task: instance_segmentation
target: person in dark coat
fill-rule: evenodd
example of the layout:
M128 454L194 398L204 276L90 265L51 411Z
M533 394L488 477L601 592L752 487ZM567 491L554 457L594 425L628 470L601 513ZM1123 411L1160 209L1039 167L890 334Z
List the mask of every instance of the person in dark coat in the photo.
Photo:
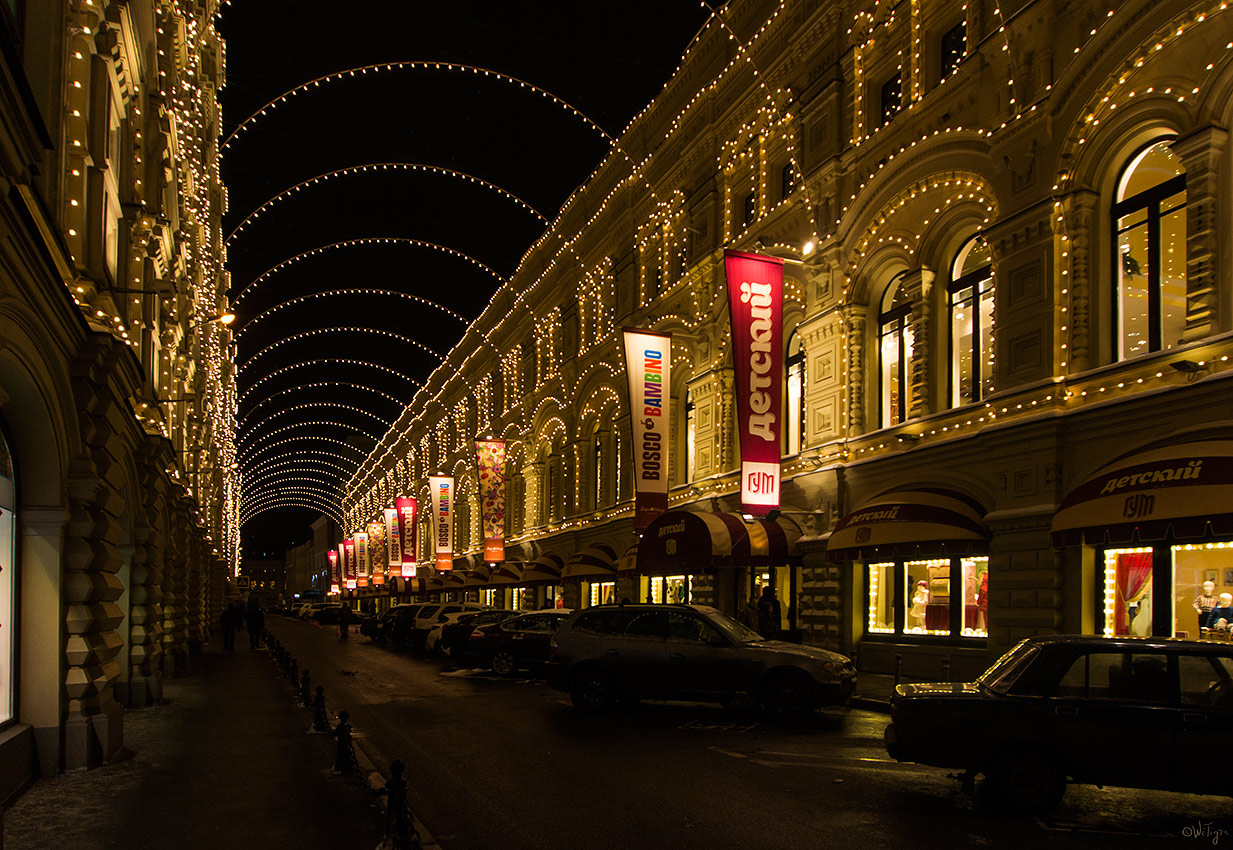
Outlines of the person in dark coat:
M220 625L223 637L223 646L224 650L234 650L234 647L239 613L235 604L230 604L225 607L220 616Z
M260 638L264 628L265 619L264 614L258 605L256 599L250 599L245 617L247 622L250 644L250 649L257 649L259 646Z
M758 631L765 639L775 639L779 637L781 617L781 604L777 598L774 587L769 584L763 587L762 594L757 604L758 614Z

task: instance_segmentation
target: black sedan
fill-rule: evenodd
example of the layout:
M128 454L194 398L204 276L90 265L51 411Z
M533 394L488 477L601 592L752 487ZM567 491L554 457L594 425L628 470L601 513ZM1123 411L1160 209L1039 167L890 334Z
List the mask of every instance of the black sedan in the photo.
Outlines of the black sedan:
M1233 796L1233 775L1219 756L1233 740L1233 644L1166 638L1105 638L1093 636L1044 636L1023 640L973 683L900 685L891 701L892 722L885 730L886 751L896 760L964 770L965 785L981 773L997 796L1016 807L1040 810L1059 802L1068 782Z
M459 614L456 622L447 622L442 625L440 638L436 646L439 651L452 657L461 657L472 634L477 628L499 623L517 615L517 611L502 609Z
M416 603L395 605L381 613L378 617L361 622L360 627L361 634L369 637L375 642L381 644L392 642L397 646L404 644L408 636L415 616L423 604Z
M549 656L551 640L560 624L573 612L568 609L554 609L529 613L509 618L501 622L474 629L462 650L460 661L490 668L495 674L512 677L523 668L538 673Z

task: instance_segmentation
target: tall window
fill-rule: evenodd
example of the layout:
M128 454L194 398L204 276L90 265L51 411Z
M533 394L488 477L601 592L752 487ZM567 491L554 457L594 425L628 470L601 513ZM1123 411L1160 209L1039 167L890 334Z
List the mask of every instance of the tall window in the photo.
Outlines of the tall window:
M594 432L592 456L593 482L593 506L596 510L608 503L605 497L605 476L608 472L607 468L605 447L604 443L608 432L598 429Z
M940 47L941 61L941 78L946 78L958 68L966 53L966 22L960 22L942 36Z
M881 124L886 124L893 118L902 107L902 72L896 74L883 84L880 91L880 108Z
M695 406L691 389L686 388L685 411L686 469L686 483L694 481L696 472L696 427Z
M781 174L781 191L780 200L786 200L796 188L794 164L790 161L782 167Z
M1115 358L1122 359L1178 346L1185 328L1186 286L1186 180L1184 168L1165 140L1150 145L1134 156L1118 181L1116 200L1111 210L1115 235Z
M905 421L910 408L911 396L909 368L913 349L913 333L910 322L911 316L911 304L902 290L901 283L905 275L901 274L887 287L879 320L880 338L880 403L882 427L889 427Z
M15 521L16 500L15 479L11 455L3 434L0 430L0 726L6 723L14 717L15 610L15 542L16 526Z
M786 391L785 454L798 454L802 449L804 428L806 375L805 352L799 334L794 332L789 342L786 362L787 384Z
M952 268L952 281L948 288L950 332L950 381L952 406L960 406L978 401L988 396L993 390L993 357L992 334L994 299L990 249L982 237L977 236L970 240L960 249Z
M753 222L757 214L758 197L756 192L750 192L744 196L742 204L743 224L748 225Z

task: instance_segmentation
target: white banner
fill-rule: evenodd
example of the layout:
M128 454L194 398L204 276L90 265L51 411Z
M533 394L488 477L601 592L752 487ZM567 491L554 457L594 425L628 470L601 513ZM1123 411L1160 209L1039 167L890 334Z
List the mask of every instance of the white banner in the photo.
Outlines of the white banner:
M386 536L388 551L388 561L390 573L393 576L395 568L401 569L402 559L402 553L398 514L396 508L385 508L383 513L386 530Z
M623 332L629 392L629 405L633 442L633 463L635 487L635 528L641 531L667 509L669 481L670 405L670 334L626 327Z
M357 582L360 587L368 586L371 575L371 567L368 555L368 534L364 532L357 532L353 537L355 547L357 566Z
M429 484L434 530L434 549L436 556L436 569L441 572L453 569L453 550L452 531L454 480L452 476L429 476Z

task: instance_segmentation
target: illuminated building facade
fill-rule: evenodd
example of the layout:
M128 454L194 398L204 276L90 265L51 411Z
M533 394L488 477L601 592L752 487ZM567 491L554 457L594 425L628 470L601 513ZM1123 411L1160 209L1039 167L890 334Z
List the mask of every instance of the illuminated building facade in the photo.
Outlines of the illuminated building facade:
M22 785L36 763L44 773L101 764L123 745L123 710L158 701L163 677L181 673L215 621L226 581L238 561L233 437L235 400L230 334L221 322L226 311L220 219L227 200L217 172L218 90L224 83L224 51L212 22L215 2L79 0L8 0L1 4L0 169L5 188L0 205L0 715L1 799Z
M1233 15L1223 2L952 1L848 2L734 0L703 30L660 95L636 117L347 487L346 533L359 532L400 494L427 500L427 475L441 470L456 477L455 564L481 599L508 605L516 580L484 580L473 440L489 433L507 441L506 557L527 564L550 555L563 565L560 595L570 607L625 597L703 601L733 613L756 585L775 582L790 637L855 653L862 668L925 676L968 677L1018 638L1040 632L1199 634L1192 602L1205 577L1233 591L1229 472L1233 284L1228 129L1233 118ZM731 347L721 249L726 247L784 258L785 422L781 516L786 548L738 561L738 490ZM639 567L649 544L633 533L633 468L620 329L626 325L673 333L671 510L730 517L711 524L712 565L681 549L679 574ZM433 563L421 528L419 564Z

